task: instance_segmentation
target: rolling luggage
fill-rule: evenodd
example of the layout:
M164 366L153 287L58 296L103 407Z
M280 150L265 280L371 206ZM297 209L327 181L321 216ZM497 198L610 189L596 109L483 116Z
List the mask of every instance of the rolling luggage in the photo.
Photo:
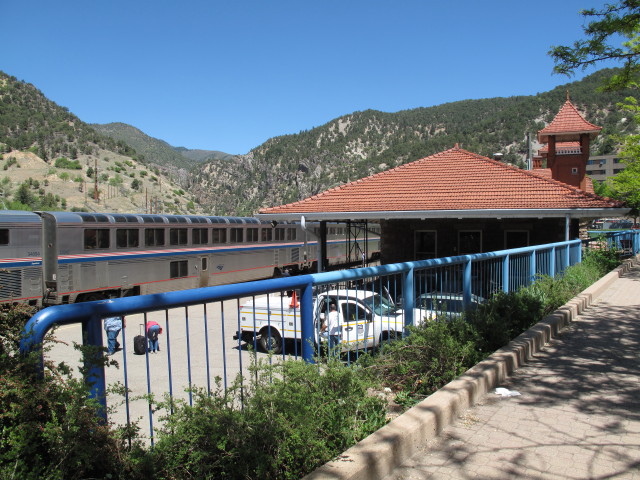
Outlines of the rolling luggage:
M140 355L144 355L146 352L146 348L147 342L146 338L142 333L142 329L143 325L141 323L140 328L141 326L140 335L135 336L133 340L134 348L134 354Z

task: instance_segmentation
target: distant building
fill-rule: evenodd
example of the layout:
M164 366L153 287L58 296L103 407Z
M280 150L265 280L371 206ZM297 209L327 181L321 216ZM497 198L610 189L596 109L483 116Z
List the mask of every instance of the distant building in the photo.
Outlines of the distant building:
M587 162L586 173L592 180L596 180L602 182L623 171L626 166L617 155L601 155L597 156L591 156Z

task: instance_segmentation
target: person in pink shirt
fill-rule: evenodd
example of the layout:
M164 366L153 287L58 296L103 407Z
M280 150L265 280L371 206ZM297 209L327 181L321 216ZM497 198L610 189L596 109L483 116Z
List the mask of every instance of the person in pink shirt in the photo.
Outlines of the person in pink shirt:
M158 323L154 321L147 321L146 331L149 345L149 352L156 353L154 352L160 351L158 339L158 335L162 333L162 329Z

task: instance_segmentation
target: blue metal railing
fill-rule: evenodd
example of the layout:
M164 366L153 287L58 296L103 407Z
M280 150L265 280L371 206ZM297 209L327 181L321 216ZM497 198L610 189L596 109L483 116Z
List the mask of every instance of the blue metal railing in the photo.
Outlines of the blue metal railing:
M294 305L294 316L300 314L300 335L291 347L286 341L281 356L300 354L306 362L313 362L317 355L318 323L314 317L314 294L338 286L345 290L373 290L401 305L403 325L411 325L423 306L419 303L426 299L450 304L451 308L465 308L500 291L508 292L530 284L540 275L556 275L569 266L581 261L582 241L570 241L516 249L322 273L173 292L50 307L38 312L25 326L21 347L24 352L40 348L47 332L55 326L81 325L83 344L102 347L102 319L111 316L125 316L128 323L122 334L122 358L126 416L122 421L129 423L131 418L130 405L133 401L129 392L137 388L139 395L147 394L145 412L149 417L150 439L152 443L154 427L151 395L167 392L172 398L181 387L186 390L191 403L191 387L202 386L211 392L213 376L221 378L223 388L227 388L229 376L244 375L246 366L251 360L241 338L231 341L231 335L240 329L240 313L243 304L255 304L257 296L275 295L271 307L284 311L289 299L284 292L296 291L300 306ZM163 368L146 352L143 369L140 356L127 356L128 350L133 350L126 332L139 323L145 328L149 315L160 315L160 323L164 323L166 334L161 342L167 358L167 368ZM92 394L103 402L105 419L107 414L107 383L114 383L115 379L106 380L105 367L87 364ZM610 245L626 245L635 255L640 245L637 231L610 238ZM145 376L145 389L138 387ZM271 325L275 326L278 319L270 318ZM59 357L68 361L66 352ZM255 337L253 347L258 350ZM284 312L280 321L284 324Z

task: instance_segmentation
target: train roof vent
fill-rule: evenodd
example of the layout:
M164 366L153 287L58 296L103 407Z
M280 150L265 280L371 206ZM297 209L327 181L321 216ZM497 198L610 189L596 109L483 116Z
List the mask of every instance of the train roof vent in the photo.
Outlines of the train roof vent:
M208 223L206 218L201 216L190 216L186 217L192 222L190 223Z
M260 221L258 219L254 218L244 218L245 222L249 224L260 224Z
M237 217L226 217L229 223L236 223L236 224L240 223L244 223L242 219Z
M219 217L215 216L217 217L208 217L211 223L228 223L227 220L223 217Z

